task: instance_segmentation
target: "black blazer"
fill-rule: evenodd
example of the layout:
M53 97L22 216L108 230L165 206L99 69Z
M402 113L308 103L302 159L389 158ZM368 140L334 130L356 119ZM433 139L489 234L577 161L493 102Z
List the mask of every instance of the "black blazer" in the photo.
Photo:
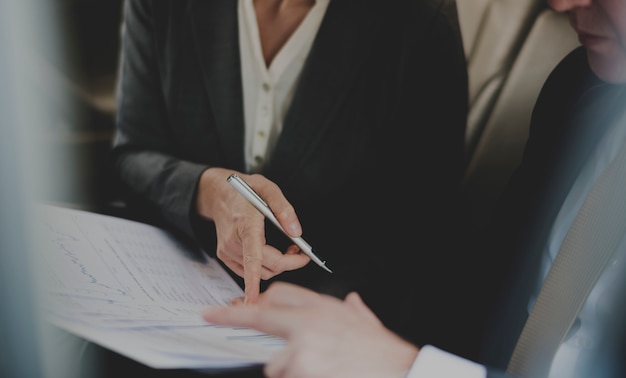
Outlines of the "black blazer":
M494 293L499 299L494 308L483 347L482 362L504 370L528 316L527 306L539 273L542 253L555 219L568 193L587 160L606 131L626 110L626 85L610 85L599 80L589 68L584 48L580 47L569 54L553 71L544 85L534 108L529 137L522 162L512 179L499 205L493 226L486 237L491 241L486 249L492 253L486 256L493 266L503 267L496 272L485 273L482 281L484 293L490 292L491 288L505 288ZM620 340L610 340L615 347L623 348L624 325L618 328L608 329L607 336L619 334ZM501 376L502 371L492 370L489 377ZM626 312L616 319L626 319ZM624 286L622 297L626 297L626 286Z
M463 169L463 151L467 105L467 73L454 0L332 0L308 57L275 150L263 174L279 185L295 208L303 226L303 235L335 273L330 275L314 265L276 277L340 296L357 289L385 320L384 307L393 318L410 314L395 310L395 304L405 297L390 296L388 290L404 281L428 280L434 274L447 238L441 238L442 227L451 228ZM208 167L215 166L244 171L244 127L237 20L237 0L132 0L125 3L118 95L117 131L114 144L116 170L128 191L128 204L148 209L176 229L200 241L209 254L215 250L214 226L193 214L198 176ZM290 242L271 226L267 227L267 241L283 249Z

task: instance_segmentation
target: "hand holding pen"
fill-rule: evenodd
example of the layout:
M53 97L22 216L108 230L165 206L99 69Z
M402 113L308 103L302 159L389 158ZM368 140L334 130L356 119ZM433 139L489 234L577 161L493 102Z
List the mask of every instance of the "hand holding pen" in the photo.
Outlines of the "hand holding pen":
M258 210L243 196L228 183L227 178L233 171L215 167L206 170L201 176L198 188L197 209L199 215L214 222L217 236L217 257L232 271L244 279L246 303L255 303L259 295L261 279L266 280L286 271L295 270L307 265L311 260L295 243L283 252L266 243L264 215ZM272 205L281 224L289 231L288 236L295 237L301 235L302 230L294 210L277 185L261 175L238 174L251 184L266 201Z
M235 174L231 174L226 180L258 210L288 237L308 256L318 265L325 270L331 273L332 272L325 264L313 251L312 247L300 237L295 237L289 234L282 226L269 206L245 181Z

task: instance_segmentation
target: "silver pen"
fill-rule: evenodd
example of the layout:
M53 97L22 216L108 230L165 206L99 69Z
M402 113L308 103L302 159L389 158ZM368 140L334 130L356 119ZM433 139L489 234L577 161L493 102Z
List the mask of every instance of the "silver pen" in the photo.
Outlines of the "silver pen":
M307 255L318 265L332 274L332 272L319 257L315 255L312 248L305 240L300 237L293 237L287 234L276 218L269 206L245 181L235 174L228 175L227 181L256 208L267 218L271 220L273 224L288 237Z

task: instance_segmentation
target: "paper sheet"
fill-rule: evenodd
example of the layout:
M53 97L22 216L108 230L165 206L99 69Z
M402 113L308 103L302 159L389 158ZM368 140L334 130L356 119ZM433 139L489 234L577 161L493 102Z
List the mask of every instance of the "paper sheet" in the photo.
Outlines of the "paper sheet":
M42 205L35 227L38 269L43 292L41 297L42 307L51 323L152 367L160 368L229 368L264 362L284 344L282 340L253 330L210 325L203 321L199 313L206 305L227 305L232 298L242 296L243 291L221 266L204 252L186 244L165 230L149 225L124 219L67 208Z

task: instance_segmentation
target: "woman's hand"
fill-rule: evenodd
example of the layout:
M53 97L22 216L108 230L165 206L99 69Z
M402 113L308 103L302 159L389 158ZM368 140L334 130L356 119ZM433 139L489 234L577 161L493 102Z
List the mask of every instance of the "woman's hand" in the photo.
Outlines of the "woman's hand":
M236 274L244 278L245 290L244 303L255 303L259 295L261 279L267 280L285 271L298 269L306 265L311 260L295 245L291 245L284 253L266 243L264 216L227 182L227 177L234 172L240 175L265 201L271 208L282 227L293 237L301 237L302 230L293 206L289 203L278 186L260 174L248 175L221 168L209 168L201 176L198 189L197 202L197 211L201 216L214 222L217 235L217 257Z

